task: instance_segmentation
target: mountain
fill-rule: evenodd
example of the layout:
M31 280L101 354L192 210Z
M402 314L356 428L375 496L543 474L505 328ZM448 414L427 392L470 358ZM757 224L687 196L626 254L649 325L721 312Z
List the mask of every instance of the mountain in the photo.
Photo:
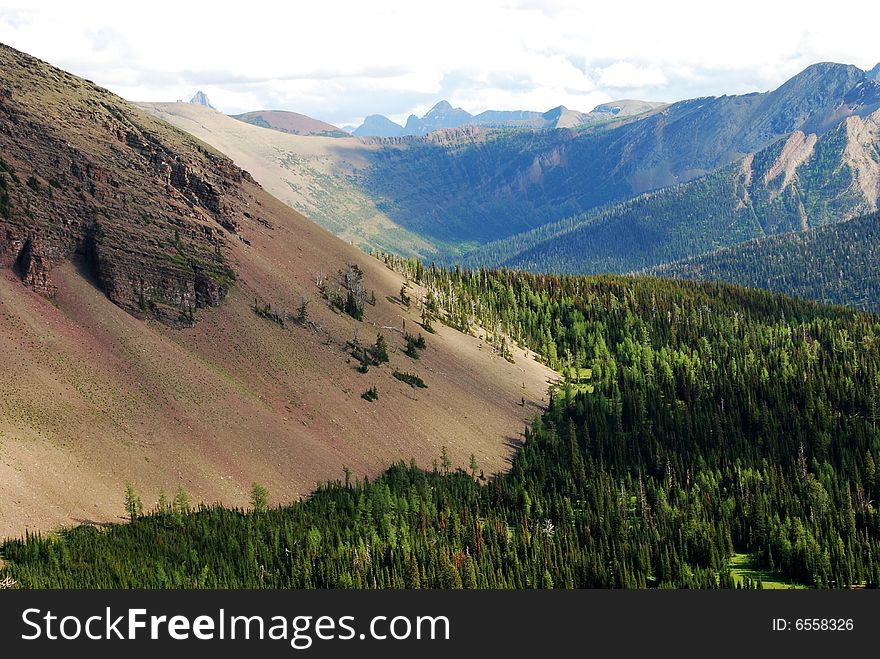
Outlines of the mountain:
M792 232L760 238L693 258L651 268L650 273L659 276L685 279L725 281L828 303L840 304L867 311L880 311L880 213L873 214L803 232Z
M492 127L521 127L528 128L539 127L544 125L543 114L539 112L518 110L510 111L500 111L488 110L475 115L469 121L473 125Z
M453 108L450 103L444 100L439 102L421 118L410 114L404 127L404 135L424 135L445 128L456 128L469 122L472 118L471 114L460 108Z
M543 113L524 111L486 111L475 116L469 123L473 125L500 128L523 128L536 130L541 129L574 128L588 123L592 117L588 114L569 110L562 105Z
M210 103L208 98L206 94L199 90L194 95L190 100L189 103L202 106L207 107L211 109L216 110Z
M387 137L420 136L444 128L454 128L470 122L472 115L461 108L454 108L446 101L440 101L421 118L411 114L403 127L382 115L372 115L367 117L362 125L353 131L353 135L368 137Z
M876 210L880 201L880 109L867 117L851 116L823 136L796 131L762 150L696 180L640 195L479 247L466 256L465 263L477 266L487 262L531 270L581 273L600 272L626 272L686 258L764 236L819 227Z
M473 117L469 123L473 125L500 128L553 129L566 128L579 128L634 116L641 115L660 110L668 104L646 101L622 100L600 105L587 113L571 110L562 105L542 113L527 111L486 111Z
M629 117L654 111L667 105L663 103L625 100L599 106L590 113L577 112L561 106L542 113L522 110L506 111L489 110L473 115L460 108L453 108L448 101L441 101L421 118L411 114L403 128L381 115L368 116L362 125L353 131L353 135L371 137L423 136L437 130L470 126L479 126L491 128L513 128L535 130L571 128L606 122L615 118Z
M352 135L361 136L392 137L399 137L404 135L404 128L382 115L371 115L366 117L362 125L356 128L352 131Z
M401 126L382 115L370 115L364 120L363 124L353 131L353 135L367 137L399 137L411 135L423 135L442 128L454 128L469 122L473 118L471 114L460 108L454 108L446 101L440 101L421 118L411 114L407 120L405 126Z
M232 116L236 119L254 125L297 135L317 135L333 137L345 137L349 134L334 125L294 112L286 111L255 111Z
M0 536L50 529L79 520L109 521L121 513L126 481L131 481L150 505L160 494L184 486L193 500L244 506L254 481L264 484L275 501L289 501L312 492L316 482L341 478L344 464L355 476L374 475L405 456L427 465L446 447L454 465L467 466L472 452L488 474L504 468L525 421L537 411L552 373L516 348L513 365L486 342L436 323L434 335L420 327L424 288L322 229L264 191L249 175L213 148L97 86L5 46L0 48L0 364ZM382 333L390 362L359 373L359 359ZM256 133L301 140L338 140L301 137L257 128L197 105L180 104ZM417 361L404 353L405 332L427 338ZM393 376L393 371L419 376L428 387L419 390ZM373 386L379 397L372 403L360 396ZM398 298L404 284L412 306L405 307Z
M572 111L564 106L558 106L541 115L548 128L576 128L588 122L590 116L576 111Z
M833 153L839 164L855 163L859 182L853 192L866 203L853 203L844 218L873 209L871 145L875 144L873 115L880 106L880 85L852 65L821 64L812 66L772 92L684 101L610 126L535 134L506 134L441 151L438 145L409 144L407 148L386 148L384 156L369 170L362 186L376 199L381 199L392 221L432 241L461 246L449 258L473 245L506 238L612 204L719 172L729 166L729 177L735 176L744 159L764 150L767 157L773 156L773 145L791 147L781 156L789 170L794 164L789 156L814 158L809 170L830 173L821 160ZM833 190L814 177L812 183L818 215L806 218L809 225L827 221L835 203L822 204L818 197L846 195L846 190ZM791 176L778 177L776 171L769 184L780 184L791 194ZM577 251L578 240L567 244L568 252ZM680 244L689 242L686 226ZM752 182L760 188L765 181L756 179ZM798 149L798 132L805 138ZM822 142L814 153L813 140ZM550 267L537 261L533 267Z
M875 67L868 72L867 76L872 79L880 81L880 62Z
M633 100L601 105L588 115L596 118L575 128L524 130L468 125L437 130L424 136L352 139L339 148L301 141L261 138L251 146L249 136L229 132L210 116L166 118L228 153L280 197L337 234L366 247L377 247L447 263L458 261L474 266L503 264L537 270L625 272L694 256L761 236L848 219L877 209L877 112L880 107L880 84L854 66L823 63L811 66L772 92L693 99L654 108ZM542 114L540 122L558 122L567 118L565 108ZM516 113L494 120L539 121L533 115Z
M622 99L596 106L591 112L592 115L607 114L617 117L626 117L639 115L658 110L668 105L667 103L653 102L640 100L626 99Z
M303 136L265 130L197 106L183 103L141 104L147 111L203 140L208 141L253 174L268 192L343 239L365 249L378 247L384 250L427 255L436 254L436 247L416 234L394 223L382 206L381 201L371 197L358 183L375 155L381 152L386 142L423 138L334 138L318 136Z

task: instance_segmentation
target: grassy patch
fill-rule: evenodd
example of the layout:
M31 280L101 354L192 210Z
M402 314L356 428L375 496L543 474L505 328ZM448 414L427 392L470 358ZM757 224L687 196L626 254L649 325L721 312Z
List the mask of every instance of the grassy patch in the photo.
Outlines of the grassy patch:
M808 586L791 581L782 581L782 576L756 564L751 555L742 553L735 553L731 558L729 564L732 576L737 584L741 584L746 578L750 579L754 582L761 582L764 589L804 589Z
M592 370L588 368L576 368L572 367L568 369L563 369L563 376L567 375L568 379L567 383L570 387L573 394L582 393L592 394L594 390L594 385L591 381L592 377ZM556 387L559 392L565 391L566 381L564 380L557 383Z
M570 367L568 370L569 379L573 382L582 383L590 381L592 378L592 369L588 368L580 368Z

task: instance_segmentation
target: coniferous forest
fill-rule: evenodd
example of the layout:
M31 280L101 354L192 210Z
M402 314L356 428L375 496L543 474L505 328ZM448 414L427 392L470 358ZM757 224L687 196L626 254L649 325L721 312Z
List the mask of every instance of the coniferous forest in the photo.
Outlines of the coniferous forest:
M719 280L757 287L815 300L845 305L863 310L880 311L880 234L878 230L880 214L873 213L847 221L826 225L806 232L800 231L768 236L687 260L666 264L650 269L651 274L701 280Z
M453 470L447 458L428 470L402 462L372 481L344 479L321 487L306 501L272 509L256 503L249 512L207 506L191 511L185 498L144 515L132 504L131 523L80 527L50 536L30 536L0 544L5 566L1 572L24 587L417 588L727 587L763 585L733 578L731 558L745 554L758 571L780 581L824 588L877 587L880 582L880 516L876 504L880 487L880 317L735 286L647 278L538 276L516 271L445 271L378 254L412 280L412 296L440 321L462 331L480 331L508 359L510 342L531 349L562 375L544 414L532 423L508 473L481 479L477 468Z

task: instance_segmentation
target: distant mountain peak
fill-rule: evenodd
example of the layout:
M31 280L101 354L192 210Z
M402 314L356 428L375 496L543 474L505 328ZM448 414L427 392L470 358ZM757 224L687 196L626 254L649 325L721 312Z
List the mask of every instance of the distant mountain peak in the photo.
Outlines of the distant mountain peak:
M443 128L456 128L468 122L473 118L471 114L460 108L454 108L447 100L441 100L432 107L425 115L420 118L413 114L409 116L403 130L403 135L424 135Z
M880 62L874 68L867 72L867 76L872 79L876 80L880 83Z
M404 134L404 127L392 121L383 115L377 114L366 116L362 125L354 130L353 134L357 136L398 137Z
M794 87L802 83L810 84L818 80L822 80L827 82L833 79L838 79L842 80L846 79L855 81L863 77L865 73L853 65L833 62L820 62L808 66L783 84L780 88L790 87Z
M487 110L474 115L444 99L438 102L421 117L411 113L402 127L381 115L368 116L362 125L353 131L355 135L384 137L409 135L423 136L438 130L456 128L463 126L481 126L493 128L515 128L537 130L542 129L577 128L592 122L607 121L609 116L629 117L649 112L668 104L634 100L621 100L599 106L591 113L585 113L560 105L544 112L524 110Z
M548 119L556 119L569 110L563 105L559 105L543 113L542 112L542 116Z
M211 109L216 110L210 103L208 97L203 91L199 90L193 96L190 100L189 103L202 106L207 107Z

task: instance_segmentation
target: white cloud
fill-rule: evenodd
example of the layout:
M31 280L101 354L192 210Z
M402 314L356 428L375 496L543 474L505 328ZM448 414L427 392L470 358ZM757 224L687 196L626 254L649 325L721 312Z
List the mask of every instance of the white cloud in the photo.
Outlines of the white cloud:
M132 100L175 100L202 88L219 108L231 113L266 107L291 109L338 123L354 123L367 114L379 112L398 117L425 110L442 97L475 113L488 108L545 110L560 104L584 110L615 95L659 100L770 89L814 61L835 60L870 68L879 58L873 5L850 3L845 11L832 11L818 2L801 2L795 12L786 3L747 0L721 5L690 0L675 1L631 0L626 3L589 3L578 0L446 0L442 3L389 0L362 2L323 0L319 3L242 3L153 0L149 3L0 0L0 40L97 82Z
M620 61L599 70L599 85L614 88L630 88L635 87L658 86L665 84L667 79L663 72L655 67L638 66L630 62Z

